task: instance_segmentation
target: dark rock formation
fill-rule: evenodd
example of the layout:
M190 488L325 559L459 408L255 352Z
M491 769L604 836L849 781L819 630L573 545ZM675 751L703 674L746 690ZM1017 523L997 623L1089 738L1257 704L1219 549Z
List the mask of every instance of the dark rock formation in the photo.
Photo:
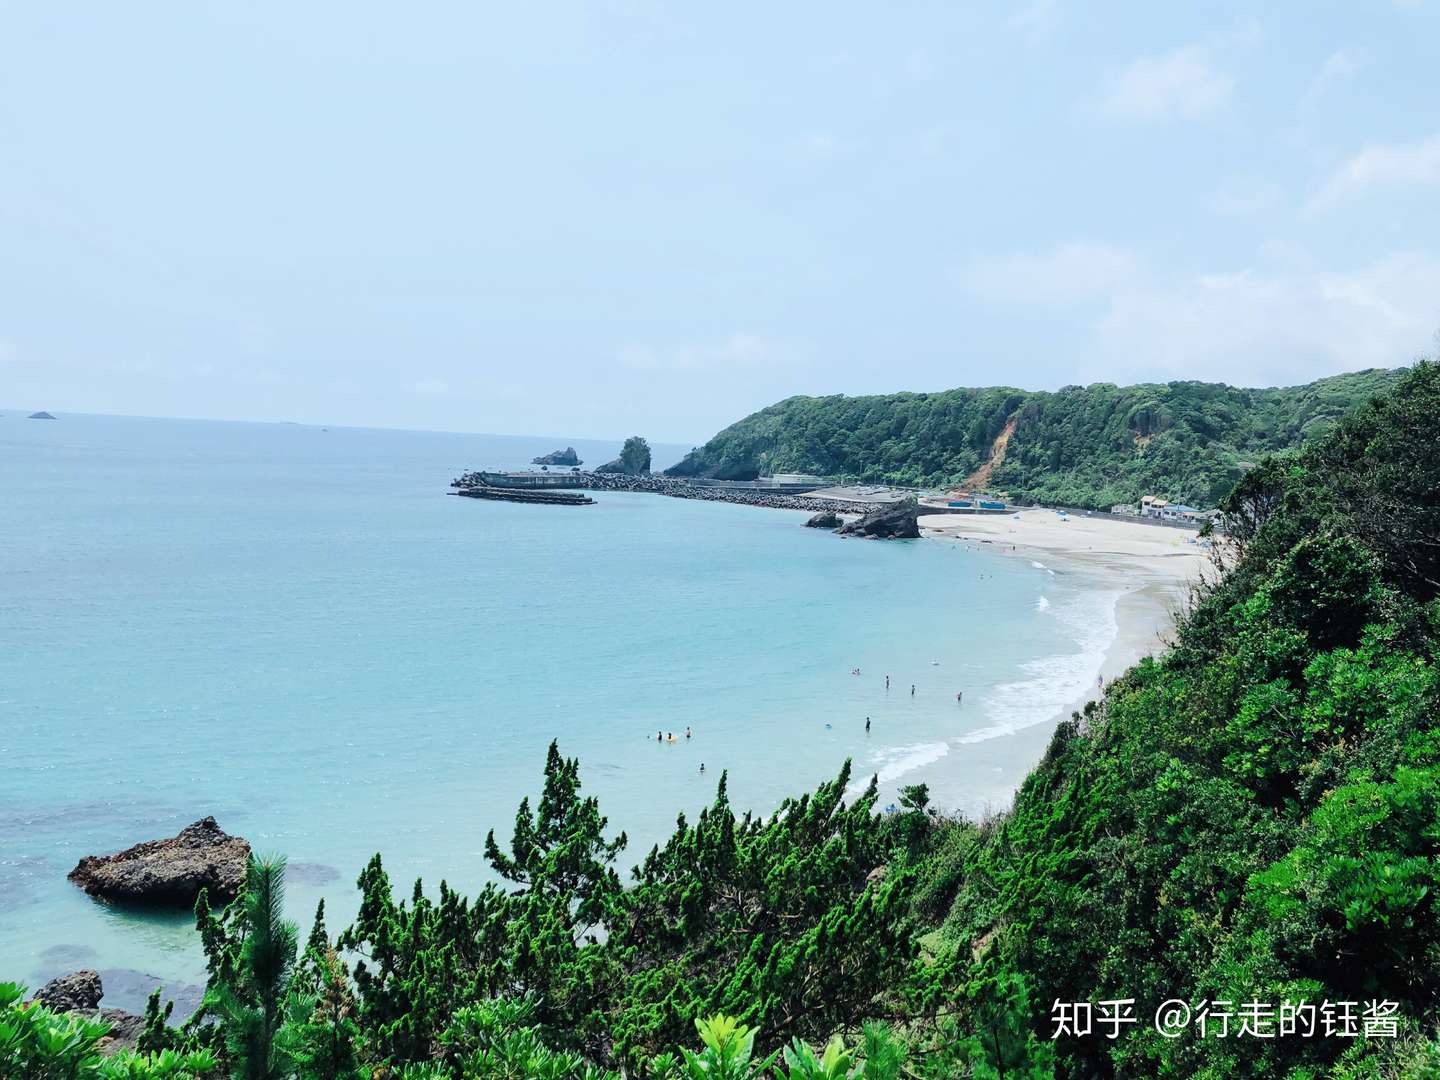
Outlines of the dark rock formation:
M234 898L244 883L250 847L246 840L226 834L210 816L183 829L175 838L141 843L112 856L85 856L67 877L91 895L104 900L157 906L192 907L201 888L207 889L212 903L223 904Z
M868 512L862 518L842 526L838 531L840 535L859 535L867 538L888 539L897 538L901 539L918 538L920 534L918 526L918 503L916 499L910 498L898 503L882 506Z
M597 473L606 474L618 474L630 476L649 476L651 463L651 452L646 440L639 436L631 436L625 440L619 458L595 468Z
M30 414L29 419L45 420L54 420L57 418L45 411L40 411Z
M97 1048L102 1055L109 1055L124 1050L135 1050L140 1036L144 1033L146 1022L145 1017L118 1009L104 1008L99 1010L99 1018L110 1025L110 1031L99 1042Z
M556 450L548 454L531 459L533 464L542 465L577 466L583 464L573 447L567 447L563 450Z
M134 1049L139 1037L144 1032L145 1020L143 1016L118 1009L100 1008L99 1003L104 995L100 974L92 970L80 970L57 978L49 982L34 994L32 1001L58 1012L68 1012L102 1020L110 1024L110 1030L100 1042L98 1048L102 1054L111 1054L123 1049Z
M842 525L842 520L837 514L831 511L820 511L807 520L805 526L811 528L836 529Z
M103 993L102 983L99 973L93 970L81 970L54 978L38 990L31 999L57 1012L92 1012L98 1009Z

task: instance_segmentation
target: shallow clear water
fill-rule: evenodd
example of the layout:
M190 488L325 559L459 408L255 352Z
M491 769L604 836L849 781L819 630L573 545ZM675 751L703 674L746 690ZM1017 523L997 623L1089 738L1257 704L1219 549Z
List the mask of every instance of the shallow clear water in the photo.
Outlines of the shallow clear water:
M488 827L505 833L519 799L537 788L548 741L581 758L583 780L630 842L627 868L685 812L707 804L723 768L736 804L765 811L855 760L857 776L879 771L887 800L899 784L926 780L941 803L973 813L1003 802L1038 754L1050 721L1089 686L1114 633L1115 591L1001 551L932 540L875 544L802 529L803 514L635 495L599 494L595 507L535 507L449 498L448 480L470 466L513 466L568 442L591 464L615 454L615 443L66 415L52 424L6 413L0 424L0 977L31 982L83 965L107 971L107 1005L138 1006L150 975L176 984L197 981L204 968L186 918L131 915L93 902L64 880L78 857L173 833L202 815L293 861L290 911L303 926L322 895L336 930L354 909L354 877L376 850L402 890L418 876L472 890L487 878L481 847ZM694 738L657 745L656 732L689 728ZM661 447L656 467L677 459L682 447Z

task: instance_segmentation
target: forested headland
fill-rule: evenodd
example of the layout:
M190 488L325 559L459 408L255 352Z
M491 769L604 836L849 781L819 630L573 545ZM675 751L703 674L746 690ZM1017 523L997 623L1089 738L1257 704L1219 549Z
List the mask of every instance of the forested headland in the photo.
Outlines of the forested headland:
M1264 459L1221 499L1231 540L1224 575L1198 589L1166 655L1140 663L1059 729L1007 813L980 823L939 814L922 787L907 788L898 814L877 814L875 785L848 803L849 770L766 816L735 812L721 777L712 805L637 860L582 785L582 766L551 746L538 799L521 803L508 836L489 835L484 849L497 881L468 899L440 883L392 883L378 855L359 873L360 911L352 926L331 928L317 911L307 935L285 920L282 864L256 859L241 897L221 912L202 898L195 911L210 982L199 1014L172 1027L157 996L138 1056L97 1060L95 1024L23 1005L18 990L0 987L0 1076L497 1079L502 1078L911 1078L1153 1076L1352 1078L1440 1075L1435 1015L1440 986L1440 693L1440 367L1422 362L1300 448ZM1167 998L1235 1016L1246 1003L1355 1003L1354 1029L1264 1035L1203 1036L1193 1024L1171 1039L1154 1030L1153 1010ZM1056 1003L1092 1003L1133 1000L1136 1024L1056 1038Z
M1066 387L1056 392L1030 392L1006 387L868 396L791 397L728 426L668 471L671 475L742 479L775 472L799 472L919 486L972 483L1026 502L1103 509L1149 494L1210 508L1265 454L1295 447L1331 429L1342 414L1396 382L1401 371L1373 369L1287 388L1249 389L1191 381L1121 387L1108 383Z

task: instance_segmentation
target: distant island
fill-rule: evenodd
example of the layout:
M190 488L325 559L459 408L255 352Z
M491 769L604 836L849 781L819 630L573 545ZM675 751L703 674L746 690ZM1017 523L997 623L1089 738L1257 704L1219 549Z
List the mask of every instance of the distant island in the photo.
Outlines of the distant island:
M532 464L549 466L549 465L578 467L584 463L578 456L574 448L570 446L532 459Z
M54 420L57 418L50 413L45 411L40 411L30 414L29 419L44 420Z
M1160 492L1168 499L1195 506L1212 507L1265 454L1294 448L1332 429L1341 415L1399 382L1404 370L1372 369L1287 388L1249 389L1191 381L1122 387L1106 382L1039 393L1009 387L965 388L932 393L788 398L730 425L665 472L670 476L741 480L777 473L810 473L864 482L961 488L1007 494L1013 501L1092 509L1137 503L1143 495Z

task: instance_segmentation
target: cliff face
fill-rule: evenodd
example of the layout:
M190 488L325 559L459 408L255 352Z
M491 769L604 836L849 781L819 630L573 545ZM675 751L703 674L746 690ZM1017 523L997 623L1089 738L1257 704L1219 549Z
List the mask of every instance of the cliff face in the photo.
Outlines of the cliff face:
M1373 370L1325 379L1299 387L1255 390L1192 381L1122 387L1106 383L1042 393L999 387L865 397L796 397L782 401L729 426L668 471L672 475L746 480L761 473L795 471L905 484L982 486L1020 500L1103 509L1150 493L1199 506L1211 506L1264 454L1292 448L1330 429L1343 413L1394 383L1401 371Z

